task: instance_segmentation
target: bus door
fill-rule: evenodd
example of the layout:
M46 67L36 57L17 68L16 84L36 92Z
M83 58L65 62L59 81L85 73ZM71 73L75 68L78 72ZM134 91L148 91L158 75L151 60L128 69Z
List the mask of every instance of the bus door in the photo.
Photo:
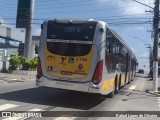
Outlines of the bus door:
M125 78L125 84L127 82L128 74L127 75L128 71L129 60L129 56L127 52L126 55L126 65Z
M129 65L128 63L128 83L130 81L131 77L131 57L129 55L128 61Z

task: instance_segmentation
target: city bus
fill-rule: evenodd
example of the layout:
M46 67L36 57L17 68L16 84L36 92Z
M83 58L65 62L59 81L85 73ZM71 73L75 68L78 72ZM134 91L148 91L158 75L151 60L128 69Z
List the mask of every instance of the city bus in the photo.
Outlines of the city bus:
M38 61L36 80L36 85L41 86L61 89L66 90L78 91L90 93L95 93L103 95L109 95L112 97L120 88L134 79L136 68L136 58L131 49L127 45L123 39L110 27L104 22L99 20L87 19L55 19L51 20L46 20L41 26L41 34L39 46Z

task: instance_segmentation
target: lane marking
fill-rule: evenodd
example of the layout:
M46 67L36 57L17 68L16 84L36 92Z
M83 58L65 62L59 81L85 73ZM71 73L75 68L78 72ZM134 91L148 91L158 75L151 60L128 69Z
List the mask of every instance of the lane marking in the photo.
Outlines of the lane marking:
M36 111L34 112L39 111L45 111L43 109L35 108L28 111Z
M12 79L9 80L19 80L14 78Z
M8 117L10 118L2 119L3 120L19 120L23 118L24 117Z
M58 118L54 119L55 120L73 120L77 117L56 117Z
M1 111L12 108L19 106L20 105L10 104L5 104L0 106L0 111Z
M133 90L137 87L136 86L132 86L128 89Z

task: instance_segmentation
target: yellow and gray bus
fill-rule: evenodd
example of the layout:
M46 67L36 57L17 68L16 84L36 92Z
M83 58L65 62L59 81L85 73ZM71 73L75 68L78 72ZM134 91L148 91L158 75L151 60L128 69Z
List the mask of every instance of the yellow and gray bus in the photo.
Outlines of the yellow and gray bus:
M41 86L61 89L77 91L92 93L98 93L104 95L108 94L112 96L123 86L128 83L134 78L136 69L136 58L131 50L120 36L104 22L102 21L90 19L54 19L52 20L46 20L41 26L41 34L39 48L38 65L37 70L37 74L36 85Z

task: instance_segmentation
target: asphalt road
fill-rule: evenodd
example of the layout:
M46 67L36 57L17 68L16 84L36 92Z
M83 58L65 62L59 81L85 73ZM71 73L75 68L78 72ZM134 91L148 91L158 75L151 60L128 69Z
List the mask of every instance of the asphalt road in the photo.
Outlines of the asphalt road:
M54 119L59 120L73 120L73 119L77 120L82 119L82 120L87 119L102 120L100 119L117 120L115 119L131 120L135 119L135 116L125 117L125 115L122 117L116 118L116 115L114 118L110 117L109 118L103 117L97 117L99 112L95 112L90 115L93 117L86 117L84 116L91 113L75 112L77 111L112 111L112 113L115 114L113 111L160 111L160 107L159 98L155 96L145 92L146 83L146 79L141 76L140 77L136 77L134 81L127 85L122 88L112 99L107 96L103 96L94 94L90 94L78 92L67 91L48 88L36 87L34 80L6 80L0 79L0 111L39 111L45 115L48 113L45 111L76 111L71 113L65 112L59 112L59 115L50 117L40 118L36 118L36 120L45 120L43 119L52 120ZM149 120L159 120L155 117L146 117L140 119ZM6 120L13 120L13 118L4 118L0 118ZM104 112L104 116L110 113L106 112ZM50 112L51 115L57 112ZM16 120L22 118L14 118ZM82 118L77 116L82 116ZM33 119L32 117L28 119ZM140 113L138 112L136 115Z

